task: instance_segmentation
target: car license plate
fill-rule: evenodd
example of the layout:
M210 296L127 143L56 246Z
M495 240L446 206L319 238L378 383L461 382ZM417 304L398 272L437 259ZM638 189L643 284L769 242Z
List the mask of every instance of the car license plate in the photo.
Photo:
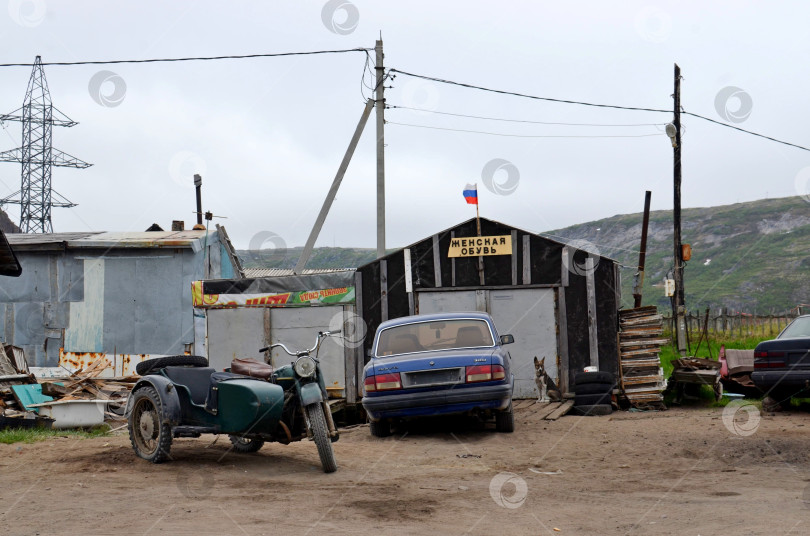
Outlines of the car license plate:
M443 384L449 384L461 382L461 369L456 368L451 369L431 370L405 373L406 379L405 386L414 387Z

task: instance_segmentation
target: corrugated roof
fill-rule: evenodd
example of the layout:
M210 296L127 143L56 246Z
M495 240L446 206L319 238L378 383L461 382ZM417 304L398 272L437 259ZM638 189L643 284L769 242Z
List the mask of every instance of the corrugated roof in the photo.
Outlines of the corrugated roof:
M251 279L255 278L276 277L290 276L295 275L293 269L265 268L244 268L245 277ZM354 268L341 268L339 269L305 269L300 275L310 275L325 274L341 272L351 272L355 270Z
M185 231L129 232L94 232L72 233L30 234L11 234L7 235L9 243L13 246L20 246L34 249L38 246L51 246L60 244L70 248L150 248L173 247L190 247L196 250L202 245L195 245L205 238L206 231L198 231L189 230ZM215 236L217 231L210 231L211 235Z

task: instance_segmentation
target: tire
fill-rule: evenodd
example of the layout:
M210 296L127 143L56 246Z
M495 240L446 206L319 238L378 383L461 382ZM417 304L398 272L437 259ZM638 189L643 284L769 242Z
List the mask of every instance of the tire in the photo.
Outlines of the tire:
M309 405L305 407L312 433L325 474L326 473L331 473L337 470L337 464L330 439L328 434L322 405L318 402Z
M265 442L263 439L247 438L235 435L229 435L229 438L232 444L232 448L235 452L244 453L254 453L261 449Z
M574 414L585 416L597 416L610 415L612 412L612 406L608 404L599 404L595 405L575 405L572 409Z
M603 404L610 405L611 403L611 393L607 392L608 393L594 394L581 394L577 393L575 396L575 406L580 406L603 405Z
M575 385L594 383L608 383L615 384L615 378L612 373L603 371L598 371L596 372L582 372L575 375Z
M387 420L381 420L377 422L370 422L369 426L371 434L375 437L383 438L388 437L391 433L391 422Z
M170 458L170 450L172 442L172 431L170 425L164 422L162 412L162 405L157 391L151 387L142 387L132 394L133 399L132 410L128 419L128 428L131 444L136 454L140 457L153 463L160 463Z
M764 411L772 412L773 411L786 411L790 410L792 406L790 397L785 398L785 395L780 393L776 395L772 394L765 397L762 402L762 407Z
M496 412L496 431L503 433L510 433L514 432L514 415L513 406L511 400L508 408L502 411Z
M599 394L610 393L615 387L615 383L588 383L584 384L576 385L574 390L577 395Z
M208 366L208 361L205 357L188 355L177 355L151 359L140 362L136 366L137 375L144 376L158 369L168 366L183 366L204 367Z

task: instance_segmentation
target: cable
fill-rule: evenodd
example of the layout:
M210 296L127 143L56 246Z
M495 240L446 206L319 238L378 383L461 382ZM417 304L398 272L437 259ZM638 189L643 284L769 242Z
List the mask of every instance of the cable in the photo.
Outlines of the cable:
M810 148L787 142L764 135L725 123L718 121L690 112L682 111L683 114L701 119L726 127L730 128L755 136L763 138L782 144L807 151L810 151Z
M660 136L661 133L637 135L527 135L500 133L473 130L449 128L405 123L402 123L386 120L385 123L395 125L419 128L459 132L472 133L507 137L530 138L634 138L643 137Z
M668 113L672 113L671 110L600 104L586 102L535 96L502 90L498 90L489 88L416 74L390 68L390 72L402 74L409 76L446 84L495 93L545 101L569 104L574 104L595 107L616 109ZM782 144L810 152L809 148L781 140L708 118L704 116L690 112L682 111L681 114L688 115L701 119L726 127Z
M234 55L203 57L161 58L132 60L116 60L94 61L60 62L44 62L40 65L47 66L99 65L171 62L196 61L207 61L233 59L245 59L275 57L309 55L332 54L354 52L367 52L374 49L360 48L353 49L325 50L315 51L275 53L240 55ZM0 64L0 67L34 67L33 63L17 63L15 64Z
M582 123L545 122L541 121L523 120L472 115L444 112L433 110L410 107L404 106L390 105L385 108L410 110L443 115L468 118L507 122L536 124L549 125L578 126L609 127L628 127L651 126L663 126L667 123L620 124L604 124Z
M537 100L570 104L575 104L594 107L653 112L672 113L672 110L656 109L650 108L609 105L585 102L536 96L513 92L503 90L499 90L463 83L415 74L391 68L389 72L402 74L413 77L432 81L495 93L521 97Z

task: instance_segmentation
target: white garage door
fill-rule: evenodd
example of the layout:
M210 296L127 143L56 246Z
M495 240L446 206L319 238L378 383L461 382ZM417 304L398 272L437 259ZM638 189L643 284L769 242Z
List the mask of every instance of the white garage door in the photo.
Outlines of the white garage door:
M500 334L512 334L515 338L515 343L507 347L512 357L512 365L515 378L515 398L534 398L539 396L535 381L534 357L545 358L546 372L556 380L558 375L556 366L558 351L557 346L554 289L511 289L505 290L450 291L444 292L418 292L419 314L441 312L480 311L491 313Z
M259 348L266 346L264 326L265 308L234 308L230 309L212 309L207 311L208 331L208 352L210 365L218 370L229 367L232 359L250 357L263 360L265 355L258 353ZM343 306L284 308L270 308L270 343L284 343L292 351L313 347L317 332L328 330L333 316L342 314ZM327 388L345 388L345 361L344 350L338 338L330 337L322 345L318 355ZM272 352L272 362L275 367L290 363L295 359L276 347Z

